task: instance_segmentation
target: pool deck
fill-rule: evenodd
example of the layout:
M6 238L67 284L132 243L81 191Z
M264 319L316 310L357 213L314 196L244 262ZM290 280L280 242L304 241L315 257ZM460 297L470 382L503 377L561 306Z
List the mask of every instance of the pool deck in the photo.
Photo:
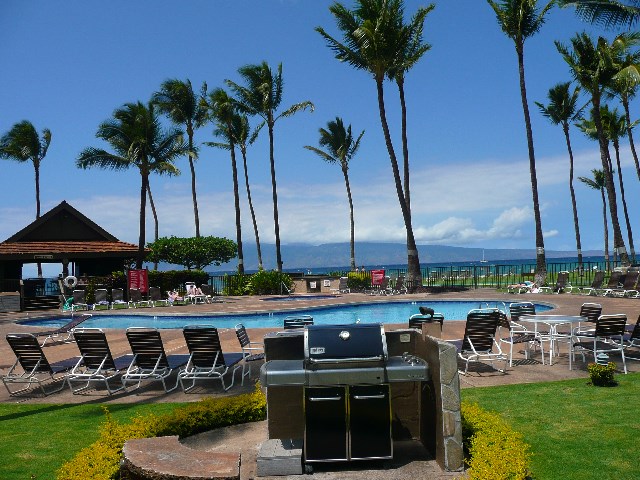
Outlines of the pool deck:
M640 300L572 295L531 294L513 295L489 289L482 289L454 293L387 296L372 296L361 294L346 294L333 298L292 301L263 301L258 297L225 297L223 302L211 304L139 309L136 313L159 314L198 314L298 310L305 307L386 301L415 301L418 305L429 305L429 300L495 300L507 303L521 301L543 302L555 305L551 313L576 315L584 302L602 303L604 314L623 313L627 315L629 324L634 324L640 314ZM223 392L218 381L196 387L191 393L185 394L179 389L167 395L157 383L137 390L130 389L110 396L103 390L89 390L84 394L74 395L68 389L43 397L36 394L10 397L5 388L0 387L0 402L29 404L74 403L99 404L124 403L188 402L211 396L229 396L253 391L258 369L254 366L251 381L245 381L244 387L237 384L227 392ZM553 381L575 378L588 378L586 367L578 356L572 372L568 367L568 357L565 349L552 366L542 365L538 354L525 361L522 350L514 354L514 365L503 374L490 368L470 369L469 375L460 377L462 389L496 385ZM181 440L187 446L208 451L241 452L240 480L248 480L256 477L256 455L260 445L267 439L266 421L218 429ZM318 480L350 479L387 480L414 478L451 479L460 477L460 472L443 472L428 454L409 450L406 459L398 449L392 468L369 468L349 465L347 470L331 471L316 471L311 478ZM0 374L5 373L14 360L14 355L4 338L7 333L46 330L42 327L29 327L15 323L27 318L27 314L0 314ZM181 330L163 330L161 333L167 353L188 353ZM44 349L49 361L56 361L79 355L75 343L47 345ZM123 330L106 330L113 356L131 353ZM463 337L464 321L445 321L442 337L446 339L457 339ZM241 351L233 329L220 329L222 347L225 352ZM279 330L265 328L248 330L250 338L258 342L265 333ZM629 360L627 364L629 372L640 372L640 362ZM297 475L261 478L282 480L306 477ZM387 329L404 328L405 324L386 324ZM117 314L133 313L130 309L108 311ZM60 312L51 310L46 316Z
M599 297L564 294L559 295L545 294L507 294L490 289L479 289L460 292L387 296L373 296L356 293L339 295L331 298L290 301L264 301L259 297L223 297L223 301L218 303L168 307L110 310L95 313L124 314L138 313L180 315L297 310L307 307L393 301L417 301L416 310L419 305L429 305L429 300L486 300L510 302L525 301L551 303L555 308L548 313L577 315L582 303L593 302L602 304L604 314L626 313L629 324L634 324L640 314L640 299ZM235 395L253 390L253 382L246 381L244 386L236 385L227 392L222 392L218 382L212 382L211 386L198 387L191 393L186 394L179 390L168 394L154 384L139 390L129 390L110 396L100 390L90 390L85 394L73 395L67 389L44 398L37 396L10 397L4 388L0 388L0 402L49 403L53 402L78 403L99 401L105 403L166 402L194 401L209 395ZM514 366L504 374L490 369L473 371L468 376L461 376L462 388L518 383L525 383L587 377L586 366L578 356L572 372L568 368L568 356L561 354L552 366L540 364L538 354L528 361L524 361L523 350L514 354ZM7 333L28 332L51 329L43 327L28 327L15 322L38 316L24 313L0 314L0 336L4 339ZM188 353L181 330L161 330L167 353ZM76 344L48 344L44 348L50 363L78 355ZM123 330L109 328L106 332L113 357L131 352ZM238 352L240 348L233 328L219 330L224 352ZM445 320L442 339L460 339L464 331L464 322ZM0 375L8 370L15 358L6 341L0 340ZM266 333L279 330L275 328L248 329L249 337L254 341L259 341ZM630 372L640 372L640 362L631 360L626 363ZM405 328L407 324L386 324L387 330ZM49 316L60 313L56 309L40 316ZM258 368L253 367L252 380L256 380Z

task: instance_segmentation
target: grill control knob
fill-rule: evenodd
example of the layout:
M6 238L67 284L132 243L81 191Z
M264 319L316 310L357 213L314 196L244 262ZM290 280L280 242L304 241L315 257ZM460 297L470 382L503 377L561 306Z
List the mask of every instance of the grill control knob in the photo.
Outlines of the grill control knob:
M339 337L340 339L345 341L349 339L350 338L350 334L349 331L344 330L340 332Z

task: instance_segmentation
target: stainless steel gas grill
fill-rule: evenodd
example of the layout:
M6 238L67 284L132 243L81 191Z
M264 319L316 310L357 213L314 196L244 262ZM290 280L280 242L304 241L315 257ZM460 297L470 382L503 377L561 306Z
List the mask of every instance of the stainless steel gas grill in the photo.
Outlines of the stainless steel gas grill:
M393 457L393 445L391 431L392 412L390 396L390 383L426 381L429 377L428 365L424 360L413 355L389 356L384 329L381 324L352 324L348 325L327 325L307 326L304 331L304 359L266 361L261 370L261 384L267 388L279 386L302 386L304 397L304 432L303 453L305 462L347 461L361 459L388 459Z

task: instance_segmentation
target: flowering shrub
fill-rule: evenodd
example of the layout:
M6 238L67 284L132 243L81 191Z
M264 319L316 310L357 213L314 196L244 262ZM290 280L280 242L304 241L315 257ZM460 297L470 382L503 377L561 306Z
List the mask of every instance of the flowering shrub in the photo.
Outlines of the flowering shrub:
M606 365L602 365L594 363L590 363L587 367L590 377L590 384L597 386L604 386L606 387L618 385L614 378L616 367L615 363L610 362Z

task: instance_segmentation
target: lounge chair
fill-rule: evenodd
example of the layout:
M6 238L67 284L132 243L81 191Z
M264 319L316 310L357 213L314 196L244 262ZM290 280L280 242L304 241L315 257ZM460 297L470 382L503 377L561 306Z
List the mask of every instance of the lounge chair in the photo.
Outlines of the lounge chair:
M129 308L129 304L124 299L124 293L122 288L113 288L111 293L112 297L111 309Z
M629 297L633 298L638 296L638 283L640 276L640 272L636 270L632 271L628 271L625 277L621 288L612 290L608 295L615 297Z
M5 337L16 357L16 361L2 378L3 383L11 396L17 395L30 389L33 385L37 385L45 397L48 393L44 390L44 383L50 381L54 382L62 379L62 383L58 389L48 392L53 393L63 389L67 380L66 374L77 362L77 357L53 363L48 361L36 337L28 333L10 333ZM13 391L9 388L9 384L26 384L26 386Z
M594 277L590 286L588 287L581 287L579 290L579 294L584 295L597 295L597 291L602 288L602 285L604 281L605 272L600 270L595 273Z
M149 298L148 303L149 301L150 306L156 307L160 305L161 306L169 306L169 300L165 298L164 300L162 297L160 288L156 287L149 287Z
M74 394L79 393L89 388L92 383L103 383L110 395L125 388L122 384L117 388L112 388L108 381L117 376L130 365L132 358L130 354L113 359L105 334L101 329L93 328L87 329L76 329L74 334L81 356L71 371L68 377L69 386ZM74 389L73 382L85 383L84 386Z
M137 383L139 387L143 381L160 381L166 393L175 390L180 382L176 377L176 384L171 388L167 387L166 381L173 371L185 365L189 359L189 355L184 354L166 355L160 333L157 329L151 328L131 327L126 330L126 335L133 354L133 358L128 368L122 376L122 383L125 387L129 383Z
M52 330L32 333L36 337L45 337L40 346L44 346L49 339L56 342L68 343L73 341L73 333L76 327L93 316L90 314L85 314L75 315L72 313L70 321L64 325L56 329ZM66 336L63 338L58 338L58 337Z
M243 358L243 353L223 353L217 329L212 326L199 325L195 326L185 326L183 332L190 356L186 366L179 371L178 377L184 393L194 388L197 380L220 380L224 391L229 390L234 384L235 371L243 366L239 364ZM231 382L229 386L225 385L224 376L232 367ZM184 380L191 380L191 386L185 387Z
M208 284L202 284L200 288L204 295L205 295L205 299L207 303L213 303L222 302L222 299L216 295L215 289L210 285Z
M197 289L195 282L185 282L186 291L185 299L190 300L192 304L202 303L202 304L206 303L206 296L202 293L197 293L195 294L190 292Z
M350 289L348 285L348 277L340 277L338 287L330 290L335 294L346 293L350 293Z
M77 289L79 290L73 290L73 302L71 306L72 312L78 310L88 310L89 306L86 301L86 294L84 290Z
M405 277L403 276L398 276L395 283L391 289L390 293L393 295L400 294L407 294L408 292L407 285L406 287L405 281Z
M463 340L452 342L459 347L458 355L465 363L465 367L464 372L460 371L461 374L466 375L468 371L469 363L474 362L489 362L493 365L495 361L504 362L504 368L496 370L505 373L508 360L508 356L503 353L495 337L500 317L500 310L492 309L479 309L468 312Z
M564 292L565 288L570 287L569 279L568 278L569 272L559 272L557 276L556 282L554 287L546 286L540 287L539 289L541 293L554 293L558 294Z
M251 376L251 362L258 362L264 360L265 356L263 343L255 342L251 342L243 324L237 324L235 327L236 335L242 349L243 358L242 373L242 386L244 383L244 376Z
M93 310L108 310L111 306L108 300L108 293L107 289L95 289L94 294L95 300L93 306Z
M289 316L284 318L283 323L283 327L285 330L303 328L309 325L313 325L313 317L309 315L297 315L295 316Z
M595 330L588 337L590 338L584 338L572 344L572 350L570 356L570 371L572 368L572 359L576 351L582 354L583 362L585 361L585 357L584 353L588 351L592 353L594 357L594 362L601 364L608 363L610 354L615 352L620 353L623 365L623 370L626 375L627 371L624 348L624 338L627 319L626 315L622 314L614 315L601 315L596 322Z
M129 306L133 306L134 308L145 307L149 307L153 306L150 300L144 300L141 293L139 289L135 288L131 288L129 291Z
M624 273L617 271L612 272L606 287L597 290L596 294L600 296L609 296L614 290L618 290L622 287L622 282L624 282Z

